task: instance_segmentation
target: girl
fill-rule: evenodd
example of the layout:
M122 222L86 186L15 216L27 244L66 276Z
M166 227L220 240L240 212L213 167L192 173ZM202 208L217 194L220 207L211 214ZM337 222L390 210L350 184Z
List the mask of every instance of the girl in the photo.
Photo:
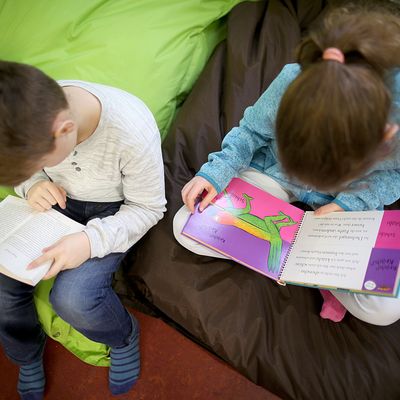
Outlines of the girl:
M189 213L194 211L194 203L204 189L208 192L200 204L200 211L206 207L214 197L224 189L233 177L238 176L287 201L300 200L315 209L317 214L346 210L367 210L380 209L400 198L400 152L397 148L400 98L400 19L383 10L349 9L342 8L330 12L299 46L297 57L299 63L285 66L280 74L254 105L246 110L240 125L229 132L223 141L221 151L210 154L208 160L196 175L182 190L182 198L185 204L174 218L174 235L181 244L195 253L223 257L180 234ZM355 316L372 324L386 325L400 319L400 300L356 294L321 291L325 301L320 316L337 321L342 319L347 309Z

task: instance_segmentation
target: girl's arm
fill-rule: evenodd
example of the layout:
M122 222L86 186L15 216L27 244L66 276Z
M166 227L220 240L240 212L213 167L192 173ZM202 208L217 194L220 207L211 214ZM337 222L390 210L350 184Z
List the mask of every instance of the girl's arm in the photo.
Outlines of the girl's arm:
M355 182L351 185L355 190L339 193L333 202L340 206L345 210L359 211L368 210L383 209L384 206L392 204L400 198L400 169L394 169L390 170L377 170L371 173L367 176Z
M222 147L221 151L209 154L208 162L203 165L197 175L203 177L213 185L219 194L228 184L233 177L237 176L239 172L249 167L255 152L261 148L270 146L271 141L275 136L275 122L278 109L281 99L288 85L293 81L300 71L299 65L295 64L290 64L285 66L281 72L259 99L252 107L247 108L241 121L239 127L235 127L227 134L222 143Z
M346 210L366 210L383 209L384 206L392 204L400 198L400 155L398 149L393 159L385 160L379 163L377 169L369 174L365 177L355 182L351 185L355 190L339 193L334 201L338 205ZM393 124L400 124L400 67L391 71L388 82L391 89L392 99L392 108L389 122ZM400 141L399 132L394 140Z

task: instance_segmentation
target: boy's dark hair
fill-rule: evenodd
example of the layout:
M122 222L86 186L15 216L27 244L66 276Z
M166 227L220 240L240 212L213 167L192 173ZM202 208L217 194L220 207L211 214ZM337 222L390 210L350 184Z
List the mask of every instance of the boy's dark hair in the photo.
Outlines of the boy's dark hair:
M276 131L279 154L282 165L287 174L315 188L323 190L337 189L365 173L377 160L389 155L390 147L384 144L384 133L391 109L391 96L386 80L389 69L400 66L400 18L381 9L358 9L349 7L333 10L322 19L317 27L300 44L297 55L302 71L296 79L290 84L281 101L276 122ZM345 57L345 63L322 60L323 51L331 46L342 51Z
M34 173L40 159L54 149L54 139L52 133L52 127L56 117L61 110L69 108L62 89L56 82L38 69L28 65L12 62L0 61L0 184L9 186L16 185L27 179Z

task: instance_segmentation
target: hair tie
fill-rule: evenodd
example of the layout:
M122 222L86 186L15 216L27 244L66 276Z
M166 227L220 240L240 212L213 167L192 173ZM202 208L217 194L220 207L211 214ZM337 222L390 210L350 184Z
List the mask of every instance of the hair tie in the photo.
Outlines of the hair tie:
M340 49L332 47L325 49L322 56L323 60L337 61L338 62L344 64L345 60L345 57L343 53Z

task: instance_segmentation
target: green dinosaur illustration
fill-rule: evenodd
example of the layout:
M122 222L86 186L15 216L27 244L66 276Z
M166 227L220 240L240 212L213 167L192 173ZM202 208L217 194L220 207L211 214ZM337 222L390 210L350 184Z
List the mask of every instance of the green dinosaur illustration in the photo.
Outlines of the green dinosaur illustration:
M228 193L224 189L224 195L229 206L222 209L235 217L233 220L229 220L228 224L232 225L270 243L270 248L268 258L268 270L274 273L278 272L280 267L280 261L283 241L280 234L280 231L282 227L293 225L297 223L288 215L282 212L277 215L261 218L255 215L251 214L251 200L254 199L245 193L241 194L245 200L245 207L241 208L235 208Z

